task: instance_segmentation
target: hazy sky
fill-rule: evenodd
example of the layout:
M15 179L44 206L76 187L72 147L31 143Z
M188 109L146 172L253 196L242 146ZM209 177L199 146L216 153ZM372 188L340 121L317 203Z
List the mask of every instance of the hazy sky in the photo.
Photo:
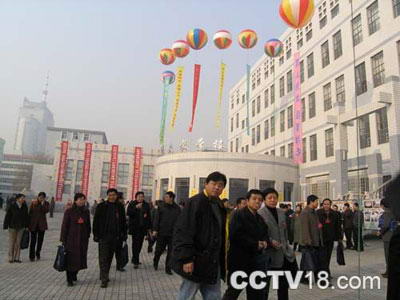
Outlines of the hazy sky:
M244 73L246 62L255 63L263 54L263 43L270 38L280 36L286 28L278 14L279 0L199 0L131 1L71 0L66 1L48 0L15 0L9 1L1 0L0 7L0 136L6 139L6 151L12 150L19 108L25 96L34 101L40 101L46 74L50 70L48 105L54 115L56 126L61 127L80 128L105 131L110 142L127 146L140 145L148 148L158 148L162 93L160 74L165 70L174 70L180 65L185 66L184 85L176 131L166 131L167 145L172 144L176 150L182 138L191 139L193 145L198 138L203 137L209 147L217 137L227 138L228 91ZM210 37L207 46L199 51L192 50L189 56L169 66L162 65L158 60L158 51L165 47L170 47L173 41L185 38L187 30L197 27L205 29ZM215 129L215 112L217 101L219 64L222 57L227 66L226 81L224 94L223 127L220 131ZM197 113L193 134L187 133L191 113L193 69L195 61L202 65ZM248 51L241 49L237 44L237 33L248 28L256 30L260 39L256 47ZM229 29L234 36L234 43L229 50L222 51L217 49L212 42L212 35L219 29ZM174 94L171 89L167 122L170 118Z

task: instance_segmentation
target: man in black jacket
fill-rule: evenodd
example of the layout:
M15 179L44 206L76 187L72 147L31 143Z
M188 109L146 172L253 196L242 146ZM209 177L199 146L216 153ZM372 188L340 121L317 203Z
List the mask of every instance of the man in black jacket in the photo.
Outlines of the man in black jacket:
M321 267L321 271L326 271L331 278L330 263L335 240L336 241L341 241L341 235L342 237L341 228L341 224L337 213L331 209L332 201L327 198L323 200L321 209L317 210L317 214L319 219L320 224L322 224L323 247L320 248L321 253L320 257L322 266Z
M354 202L353 205L353 211L354 215L353 220L353 234L354 246L354 250L362 252L363 250L364 252L363 230L364 222L364 215L362 211L360 210L358 202Z
M344 207L343 216L343 229L346 239L346 249L352 250L354 246L352 241L353 237L353 224L354 214L350 207L349 203L345 203L343 209Z
M155 271L158 269L158 264L161 256L167 246L167 254L165 266L165 270L167 274L172 275L171 268L171 261L170 261L172 249L172 242L173 230L176 222L180 214L181 210L179 206L174 202L175 196L174 192L168 191L164 196L164 203L160 203L155 213L153 225L153 237L157 237L157 241L153 263Z
M222 193L227 181L226 176L218 172L214 172L207 176L204 191L191 198L186 202L175 227L173 239L173 269L177 274L181 275L183 279L178 296L178 300L185 300L194 299L199 289L204 299L221 299L221 285L220 280L225 278L225 242L226 211L219 197Z
M100 203L97 205L93 221L93 229L94 241L99 243L99 259L100 273L101 287L106 288L109 281L109 272L113 257L115 252L117 264L119 260L116 256L121 252L122 244L127 238L127 231L125 209L123 205L118 200L118 191L113 188L107 190L107 201ZM122 271L123 269L117 265L117 269Z
M139 261L139 257L143 244L144 239L147 234L150 233L151 225L151 214L150 207L148 203L144 201L144 194L142 191L138 191L135 195L135 201L131 201L128 206L127 211L129 218L129 234L132 235L132 263L134 264L134 268L137 269L140 263Z

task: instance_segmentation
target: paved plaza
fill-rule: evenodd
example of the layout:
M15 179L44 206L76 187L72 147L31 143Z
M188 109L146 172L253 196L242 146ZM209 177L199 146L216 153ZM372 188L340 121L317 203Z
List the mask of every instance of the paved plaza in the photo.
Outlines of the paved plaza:
M97 245L91 240L89 246L88 263L89 269L80 272L78 276L79 282L73 287L67 287L65 273L60 273L54 270L52 266L58 244L62 214L56 214L53 219L48 218L49 228L45 236L41 260L37 262L30 262L28 258L28 250L22 250L22 264L8 264L7 259L8 233L4 229L0 231L0 300L17 299L115 299L121 300L126 299L175 299L180 283L180 279L178 275L170 276L164 273L164 255L161 261L159 271L154 271L152 267L152 256L144 250L141 255L142 266L136 271L130 263L126 268L126 273L115 272L115 260L110 273L111 281L107 289L100 289L99 273L97 257ZM315 288L311 291L302 285L299 290L289 292L293 300L309 300L313 299L324 300L338 299L343 300L353 300L358 299L358 291L332 289L322 290ZM361 275L376 275L381 273L384 267L383 246L381 241L367 241L366 250L361 256ZM354 251L345 251L347 266L340 267L336 263L336 255L334 251L331 267L335 279L340 275L354 276L358 274L358 254ZM363 290L360 294L360 300L378 300L386 298L386 280L382 279L382 285L381 290ZM271 291L269 299L276 300L276 293ZM4 211L0 210L0 221L3 225ZM142 249L147 251L147 242ZM245 292L240 299L245 299Z

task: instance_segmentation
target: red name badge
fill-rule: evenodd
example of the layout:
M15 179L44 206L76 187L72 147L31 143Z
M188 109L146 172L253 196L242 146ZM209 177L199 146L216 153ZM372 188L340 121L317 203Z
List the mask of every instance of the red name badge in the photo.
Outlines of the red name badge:
M77 222L79 224L83 224L84 222L83 218L81 217L80 217Z
M321 229L323 228L323 225L320 223L318 223L318 228Z
M330 219L328 219L324 222L327 224L330 224L331 223Z

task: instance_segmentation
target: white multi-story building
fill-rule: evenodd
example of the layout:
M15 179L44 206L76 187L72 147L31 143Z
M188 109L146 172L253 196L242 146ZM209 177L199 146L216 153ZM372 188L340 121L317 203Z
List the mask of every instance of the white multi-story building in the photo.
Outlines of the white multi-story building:
M52 112L49 110L45 101L39 102L33 102L25 98L23 102L23 106L19 109L19 114L15 139L14 150L16 154L25 155L40 155L45 153L46 141L46 135L47 127L51 127L54 126L54 120Z
M400 170L400 0L374 0L352 1L354 5L352 12L351 1L327 0L316 2L316 12L308 26L298 30L288 29L280 38L284 45L284 52L275 59L264 56L251 68L249 111L249 133L246 124L247 110L246 95L246 77L242 78L230 91L229 116L229 152L246 152L293 158L294 93L294 53L299 52L301 61L300 68L302 104L303 162L299 168L302 199L309 193L314 193L321 197L330 197L336 199L350 192L366 192L375 190L383 183Z
M5 140L1 138L0 139L0 164L3 159L4 154Z

